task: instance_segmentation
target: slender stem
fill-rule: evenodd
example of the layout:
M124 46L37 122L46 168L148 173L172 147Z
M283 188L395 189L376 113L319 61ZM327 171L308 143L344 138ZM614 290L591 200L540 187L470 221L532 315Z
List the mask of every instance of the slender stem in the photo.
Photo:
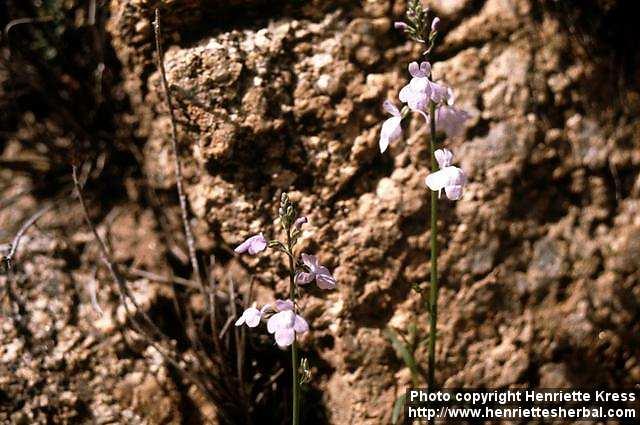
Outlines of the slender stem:
M292 425L299 425L299 416L300 394L298 374L298 367L297 344L295 333L294 334L294 340L291 347L292 377ZM295 265L292 253L291 229L287 228L287 242L288 252L291 254L289 256L290 298L294 305L293 309L295 315L296 312L296 298L295 275Z
M428 308L430 321L430 325L428 351L428 387L430 391L435 390L435 350L437 334L437 311L438 289L437 262L437 191L430 191L431 199L430 226L430 287ZM436 108L433 101L430 106L430 162L431 172L435 172L437 165L435 157L436 143L436 127L435 116Z

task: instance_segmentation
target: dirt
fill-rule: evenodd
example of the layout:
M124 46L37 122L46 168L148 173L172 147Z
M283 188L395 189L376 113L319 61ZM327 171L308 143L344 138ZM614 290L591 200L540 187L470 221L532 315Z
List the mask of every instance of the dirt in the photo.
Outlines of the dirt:
M406 65L421 52L392 27L406 6L403 1L275 2L162 1L167 76L178 104L180 157L201 256L217 255L219 274L236 276L241 293L249 292L250 276L255 276L254 296L260 305L287 293L286 268L277 254L239 260L230 249L257 231L278 237L275 217L281 192L287 190L309 220L301 251L316 254L335 274L339 286L329 294L309 290L301 304L313 330L302 339L302 350L313 363L307 424L389 424L392 404L410 383L410 375L383 332L389 326L403 333L414 320L426 336L428 318L413 284L428 287L427 162L426 134L422 121L415 119L384 156L377 151L383 100L395 98L407 79ZM633 54L625 52L624 33L629 25L622 2L590 1L583 11L567 12L559 2L527 0L430 1L442 21L442 42L435 53L434 75L454 87L458 103L472 115L464 135L446 142L470 178L462 201L440 201L440 308L436 379L443 387L635 387L640 381L640 283L640 152L638 148L640 96ZM203 423L215 421L215 411L153 351L127 329L96 247L73 198L68 196L58 214L48 213L22 241L17 283L27 311L28 338L18 330L19 323L2 315L0 355L0 420L10 423ZM120 124L119 143L138 145L137 169L112 178L119 195L101 201L108 187L88 187L100 232L110 231L119 262L166 276L172 273L188 277L174 188L169 121L154 60L151 18L155 2L114 0L108 4L107 41L118 59L119 79L113 84L128 106L113 119ZM8 242L19 226L47 197L31 192L0 211L0 240ZM166 284L142 277L133 283L149 311L161 312L171 294ZM38 174L23 175L8 167L0 172L4 199L35 183ZM20 156L19 138L15 132L2 144L4 161ZM162 222L142 192L157 191L166 222ZM99 284L98 301L106 315L99 317L92 307L87 286ZM286 387L287 373L277 379L278 391ZM130 170L135 166L122 160L118 166ZM426 352L418 350L418 360L426 362Z

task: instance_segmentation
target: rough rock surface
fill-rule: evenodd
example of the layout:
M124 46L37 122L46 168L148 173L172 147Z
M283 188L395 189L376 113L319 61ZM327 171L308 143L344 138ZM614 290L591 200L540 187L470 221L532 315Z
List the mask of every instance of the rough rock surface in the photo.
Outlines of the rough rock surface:
M164 59L170 83L179 106L180 142L190 206L196 217L200 249L221 254L255 232L277 233L273 220L280 193L288 190L310 222L302 247L335 271L339 287L327 296L311 291L303 304L314 334L303 339L303 348L321 362L312 384L322 391L321 406L329 424L387 424L393 402L411 380L383 332L388 325L401 331L416 319L425 335L427 318L412 284L428 285L427 192L422 182L428 173L423 123L416 118L384 156L377 151L383 99L394 98L407 79L406 64L421 53L391 28L405 6L403 1L316 2L301 9L283 3L267 9L261 2L183 1L163 2L167 49ZM633 118L639 112L640 96L632 85L616 92L601 77L609 58L598 48L589 52L558 15L535 0L431 1L443 21L443 43L436 53L435 76L455 88L458 101L472 116L464 136L447 142L471 180L462 201L441 201L441 283L437 380L445 387L572 386L633 386L639 382L640 217L640 128ZM144 173L158 190L172 188L170 125L154 64L150 19L153 2L112 0L109 30L118 53L139 136L144 139ZM91 377L119 389L109 394L146 422L181 421L180 398L156 393L163 370L137 358L113 371L100 369ZM109 329L92 329L83 312L60 330L77 333L76 343L57 349L76 352L96 350L103 356L118 356L108 338L123 337ZM257 277L259 303L286 292L286 273L278 257L249 258L242 264ZM20 355L23 346L4 344L0 352L0 367L18 367L31 360ZM81 403L81 390L69 385L69 404ZM58 297L60 321L68 320L65 308L72 300ZM85 281L82 277L59 276L67 287ZM145 215L142 211L127 218L142 226ZM222 26L208 19L215 15L230 17ZM228 254L222 265L231 267L235 262ZM26 375L20 385L33 386ZM47 402L33 396L28 403Z

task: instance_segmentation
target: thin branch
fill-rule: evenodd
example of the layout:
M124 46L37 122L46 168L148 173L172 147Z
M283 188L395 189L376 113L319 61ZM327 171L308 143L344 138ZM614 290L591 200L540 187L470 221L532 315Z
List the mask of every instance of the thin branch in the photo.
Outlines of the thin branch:
M28 229L38 221L45 213L49 211L53 208L54 204L51 204L44 207L39 210L34 214L23 224L14 237L12 241L10 250L8 254L2 259L4 263L7 268L11 268L14 256L15 256L22 238Z

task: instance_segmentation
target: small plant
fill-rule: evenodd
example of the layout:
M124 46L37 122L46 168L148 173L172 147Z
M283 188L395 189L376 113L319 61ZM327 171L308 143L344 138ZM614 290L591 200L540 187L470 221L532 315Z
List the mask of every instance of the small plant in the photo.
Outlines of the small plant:
M298 314L299 310L297 303L300 288L305 285L315 280L318 287L327 290L334 289L336 285L336 280L328 269L320 264L315 256L303 253L298 257L295 252L295 247L302 233L302 226L307 223L307 218L303 216L299 217L294 204L290 200L287 194L282 193L278 217L285 235L284 241L274 240L268 241L262 233L250 237L235 249L237 254L247 253L251 255L256 255L268 248L274 249L284 254L288 261L289 275L289 299L285 300L279 299L258 309L255 305L247 308L235 323L236 326L246 325L251 328L257 327L263 319L267 321L267 331L274 336L276 344L281 348L291 347L292 387L292 425L300 424L300 385L310 381L307 359L298 360L296 335L308 332L309 326L306 320Z
M408 69L412 79L399 92L399 100L405 104L400 111L390 100L384 101L383 108L393 116L383 123L379 141L380 151L384 154L390 143L402 138L401 122L412 113L416 113L424 119L429 128L430 174L426 177L425 184L430 190L430 289L425 301L425 307L429 314L428 359L427 383L429 390L435 390L435 350L437 338L438 290L438 274L437 265L438 207L437 203L443 190L449 200L461 200L467 179L463 170L452 165L453 153L448 149L440 147L446 137L453 137L462 133L465 121L469 118L468 114L454 106L454 97L452 89L441 83L436 81L432 73L432 65L429 61L410 62ZM409 0L406 16L406 22L396 22L394 27L403 31L411 40L426 46L422 56L428 57L436 45L440 20L421 5L420 0ZM420 344L415 337L415 324L409 331L410 341L400 341L395 333L389 329L387 334L400 356L410 369L414 387L421 374L415 358L415 351ZM400 396L394 408L393 418L396 422L404 399ZM421 291L418 285L414 285L415 290Z

